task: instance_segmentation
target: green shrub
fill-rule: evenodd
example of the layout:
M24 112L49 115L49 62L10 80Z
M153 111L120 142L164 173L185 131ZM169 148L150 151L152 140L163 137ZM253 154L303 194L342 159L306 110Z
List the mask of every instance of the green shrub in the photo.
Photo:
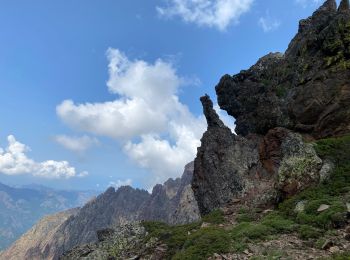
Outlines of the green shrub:
M274 213L267 215L262 221L261 223L266 226L270 227L270 228L274 229L275 232L280 233L288 233L293 231L296 229L296 225L295 222L281 215Z
M319 238L315 243L315 246L316 248L321 250L323 246L327 240L328 239L326 239L322 237L323 238Z
M319 230L311 226L307 225L301 225L299 228L298 232L300 236L302 239L317 238L321 235L322 235L322 232Z
M224 223L225 219L224 218L224 214L222 210L217 209L206 215L202 217L202 221L205 222L213 224L220 224Z
M230 238L229 234L224 229L215 227L208 227L210 228L201 229L188 236L186 241L183 246L182 250L175 254L174 259L182 260L183 259L195 260L196 259L205 259L214 254L215 253L225 253L229 251L231 245Z
M148 233L148 239L154 237L159 239L166 244L167 244L168 248L167 254L170 256L174 255L177 251L181 250L184 244L188 239L189 235L199 229L201 223L199 222L194 223L185 225L171 226L164 223L158 222L147 222L142 223Z
M330 258L333 260L349 260L350 258L350 252L342 252L344 253L339 253L335 254Z
M238 223L247 222L251 222L256 220L256 216L252 213L240 213L236 215L236 220Z
M247 238L252 239L262 239L266 237L266 236L274 233L274 229L268 226L262 225L264 224L254 223L249 223L245 222L239 224L232 229L231 232L232 237L236 240Z

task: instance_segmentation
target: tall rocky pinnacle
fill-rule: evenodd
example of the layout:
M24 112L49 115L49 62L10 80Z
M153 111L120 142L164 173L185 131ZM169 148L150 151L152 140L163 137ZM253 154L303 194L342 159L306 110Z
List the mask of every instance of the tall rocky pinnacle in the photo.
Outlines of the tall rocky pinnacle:
M206 93L206 95L200 98L200 100L203 106L203 111L207 121L208 127L224 127L224 125L223 123L220 119L216 112L213 108L213 103L208 95Z
M307 134L317 139L332 136L350 133L350 11L344 11L349 9L349 0L342 0L338 12L335 0L328 0L308 18L300 21L298 33L292 40L284 54L277 53L266 55L250 68L242 71L236 75L224 75L216 87L219 107L236 119L236 133L245 136L250 133L265 134L273 127L283 127Z
M300 21L298 32L289 45L285 53L271 53L259 59L256 64L247 70L243 70L237 75L224 75L216 87L219 106L236 119L236 136L224 125L215 112L211 101L207 95L201 98L204 113L207 119L208 127L201 140L201 147L197 149L192 186L201 214L206 214L217 208L228 208L232 213L243 205L263 209L276 204L276 202L294 195L327 179L332 169L332 163L326 160L322 161L316 153L312 144L304 142L304 138L317 139L349 134L350 130L350 12L344 10L349 10L349 1L342 1L337 12L336 0L328 0L308 18Z
M350 7L349 0L342 0L340 3L338 10L341 11L349 11L350 9Z

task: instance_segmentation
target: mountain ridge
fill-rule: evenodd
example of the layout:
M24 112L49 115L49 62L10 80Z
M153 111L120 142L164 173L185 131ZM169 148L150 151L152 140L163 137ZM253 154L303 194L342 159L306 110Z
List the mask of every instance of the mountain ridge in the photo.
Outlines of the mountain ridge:
M122 225L135 221L142 220L149 220L162 221L173 224L182 224L191 222L199 219L199 211L190 186L193 169L193 162L186 165L182 178L170 179L162 185L159 184L154 187L151 194L144 190L136 189L129 186L125 186L121 187L116 190L111 187L76 211L68 216L56 226L54 231L50 233L50 239L45 241L45 243L29 242L30 234L27 233L16 242L7 250L0 254L0 259L15 260L19 257L25 259L58 259L65 252L77 246L98 241L98 236L97 231ZM32 229L46 229L45 224L48 221L42 220ZM21 251L21 256L17 253Z

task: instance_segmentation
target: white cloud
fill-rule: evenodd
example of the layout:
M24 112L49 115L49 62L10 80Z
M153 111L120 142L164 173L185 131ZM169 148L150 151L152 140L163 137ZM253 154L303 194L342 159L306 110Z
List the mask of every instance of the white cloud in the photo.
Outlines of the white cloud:
M265 17L260 17L260 19L258 21L258 25L262 28L264 32L270 32L275 30L278 29L281 23L277 20L271 17L270 16L268 12Z
M95 138L90 137L86 135L79 137L75 137L64 135L58 135L54 137L54 140L65 148L72 151L81 153L85 151L91 147L99 144L99 141Z
M90 174L86 171L82 171L81 173L77 174L77 177L81 177L80 178L88 176Z
M67 161L59 161L49 160L41 162L35 162L34 160L27 157L26 153L30 151L29 147L17 141L13 135L9 135L7 139L8 139L8 145L6 149L0 148L0 172L4 174L9 175L31 174L35 176L54 179L64 178L66 179L77 176L79 177L86 176L88 172L84 172L80 174L77 174L75 168L70 166Z
M310 5L317 5L321 3L322 2L324 2L324 0L295 0L296 3L300 5L304 8L305 8Z
M120 188L118 187L126 186L130 186L132 185L132 181L131 179L128 179L124 180L118 180L115 182L111 181L110 183L109 181L108 187L114 187L116 189Z
M116 94L118 98L113 101L101 103L94 103L76 104L71 101L63 101L57 108L57 114L68 125L76 129L94 134L110 137L120 141L127 156L141 167L150 170L153 174L146 185L150 187L157 183L161 183L170 177L177 177L181 174L186 163L194 159L202 135L206 128L205 116L194 116L189 110L187 106L180 102L177 94L180 87L188 81L178 75L171 63L160 59L151 64L141 60L130 61L123 53L115 49L109 49L107 55L109 62L109 78L107 85L111 93ZM232 126L232 119L228 125Z
M179 16L186 22L194 23L201 26L215 27L220 30L224 30L232 23L237 23L242 14L246 13L250 8L254 0L167 0L166 6L161 7L157 6L157 10L160 15L164 17L170 17Z

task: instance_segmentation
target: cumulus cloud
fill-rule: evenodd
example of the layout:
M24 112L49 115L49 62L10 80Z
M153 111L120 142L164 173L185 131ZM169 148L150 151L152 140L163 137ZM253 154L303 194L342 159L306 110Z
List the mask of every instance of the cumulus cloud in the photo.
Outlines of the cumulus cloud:
M0 148L0 172L7 175L11 175L30 174L34 176L42 177L46 178L57 179L61 178L68 179L75 176L80 177L86 176L87 172L77 174L75 168L70 166L67 161L59 161L49 160L41 162L36 162L28 157L26 153L30 151L29 147L17 141L13 135L7 137L8 142L8 146L4 149Z
M107 85L110 92L118 97L113 101L101 103L93 103L77 104L67 99L57 106L57 114L64 122L73 128L90 133L113 138L121 143L123 150L128 157L142 167L150 170L153 174L146 185L150 187L156 183L160 183L171 177L178 177L182 173L184 165L194 159L197 147L200 146L200 139L206 127L205 116L194 116L185 104L181 103L178 96L178 92L181 86L188 83L186 79L179 76L171 63L160 59L153 63L149 63L142 60L131 60L124 54L116 49L108 49L107 54L109 61L109 78ZM228 125L233 126L232 119ZM227 121L228 116L222 118Z
M99 142L96 138L90 137L86 135L80 137L76 137L64 135L58 135L54 137L54 140L65 148L72 151L81 153L85 151L91 147L99 144Z
M172 17L177 16L182 18L185 22L194 23L200 26L214 27L220 30L224 30L232 23L237 23L242 14L246 13L251 7L254 0L167 0L165 6L157 7L157 12L163 17Z
M116 189L120 188L118 187L126 186L130 186L132 185L132 181L131 179L127 179L125 180L118 180L114 182L113 181L109 182L108 187L114 187Z
M260 17L260 19L258 21L258 25L262 28L264 32L270 32L275 30L278 29L281 23L277 20L273 18L272 19L268 13L265 17Z

